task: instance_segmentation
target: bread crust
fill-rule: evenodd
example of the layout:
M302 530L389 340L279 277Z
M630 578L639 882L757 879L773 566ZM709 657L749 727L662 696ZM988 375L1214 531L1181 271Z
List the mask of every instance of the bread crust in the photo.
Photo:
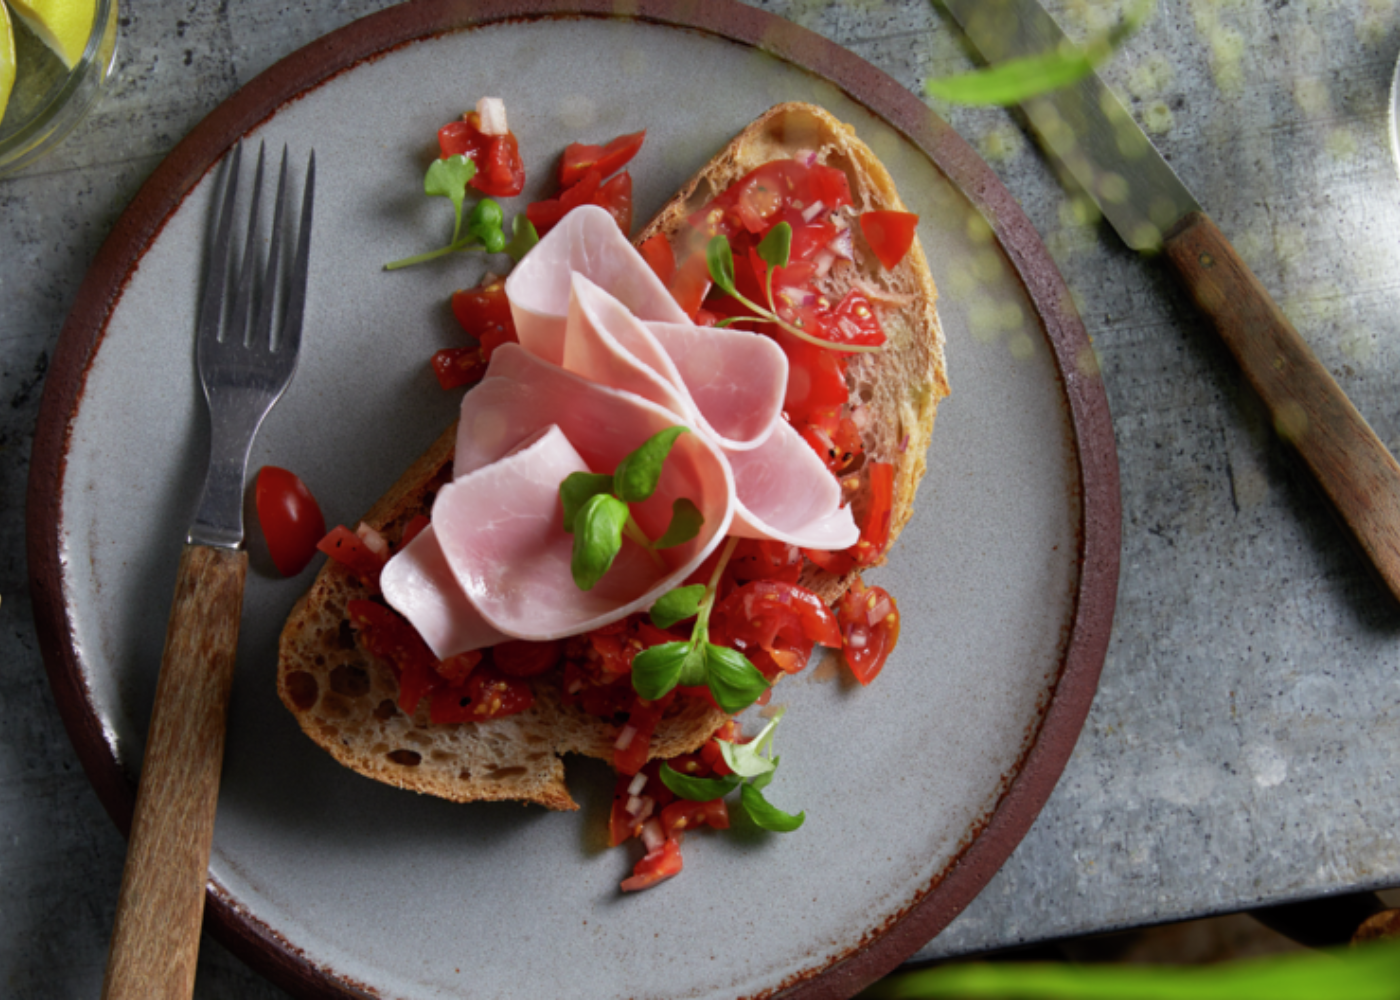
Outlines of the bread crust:
M394 671L361 648L348 621L347 602L372 596L353 574L329 560L288 618L279 645L278 694L310 738L351 770L385 783L454 801L518 800L560 810L578 809L565 784L561 755L571 752L611 760L619 727L566 705L553 677L534 680L535 704L523 713L485 722L430 725L426 702L410 717L398 709L398 683ZM848 367L853 401L864 405L863 446L869 460L895 464L891 543L909 519L939 401L947 395L942 334L935 308L936 292L918 239L896 269L881 268L853 223L857 263L833 266L823 291L836 297L859 285L878 306L889 344L879 353L858 355ZM719 151L639 233L638 243L660 232L677 241L689 215L746 173L768 161L815 153L818 161L846 171L854 203L850 217L872 209L906 210L888 173L851 128L816 106L787 102L769 110ZM410 520L429 511L438 490L450 480L455 424L415 461L363 519L396 545ZM649 755L664 758L695 751L726 717L693 699L679 699L654 735ZM830 603L840 598L857 573L835 576L808 565L801 582ZM867 481L863 467L849 478L848 489L858 494Z

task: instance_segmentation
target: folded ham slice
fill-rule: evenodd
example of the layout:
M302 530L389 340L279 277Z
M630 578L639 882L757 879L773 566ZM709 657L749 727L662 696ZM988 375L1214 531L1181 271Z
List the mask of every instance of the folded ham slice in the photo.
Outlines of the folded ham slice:
M464 396L451 484L440 491L432 513L433 527L392 558L381 579L386 599L418 629L438 657L494 644L504 637L544 640L587 631L644 609L692 573L728 533L813 548L844 549L860 536L834 475L781 416L788 372L786 356L770 339L747 331L695 327L603 209L587 205L572 212L522 260L505 284L521 344L498 347L482 382ZM673 502L684 496L699 508L705 521L698 538L660 554L627 541L613 566L592 591L579 591L569 569L573 537L563 531L558 485L573 471L611 472L621 459L659 431L678 424L692 431L677 438L654 497L631 508L647 537L658 538L669 524Z

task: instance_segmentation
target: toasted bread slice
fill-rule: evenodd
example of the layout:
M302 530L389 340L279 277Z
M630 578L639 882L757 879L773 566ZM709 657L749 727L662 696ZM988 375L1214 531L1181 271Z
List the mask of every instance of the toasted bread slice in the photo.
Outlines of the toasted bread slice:
M571 752L611 760L619 727L562 703L557 682L548 676L534 681L535 704L523 713L487 722L430 725L424 703L411 718L399 709L396 674L359 646L347 614L347 602L370 595L353 574L329 561L292 612L280 639L278 694L308 735L345 766L386 783L455 801L518 800L557 809L578 809L565 785L561 755ZM884 351L860 356L849 365L852 394L866 405L863 442L867 459L896 465L892 539L908 520L939 400L947 394L942 336L935 310L935 290L918 240L896 269L881 268L855 225L856 263L840 263L827 274L824 291L837 297L858 284L878 307L889 342ZM814 153L819 161L846 171L855 204L850 216L872 209L904 210L891 178L870 150L848 128L821 109L805 104L782 104L770 110L734 139L642 230L638 242L660 232L677 238L689 214L749 171L770 160ZM411 518L428 512L438 489L450 479L455 426L422 455L363 519L395 545ZM666 758L696 750L726 718L692 699L679 699L653 735L650 756ZM834 576L809 566L802 581L830 603L840 597L855 575ZM850 482L856 494L866 485L862 474Z

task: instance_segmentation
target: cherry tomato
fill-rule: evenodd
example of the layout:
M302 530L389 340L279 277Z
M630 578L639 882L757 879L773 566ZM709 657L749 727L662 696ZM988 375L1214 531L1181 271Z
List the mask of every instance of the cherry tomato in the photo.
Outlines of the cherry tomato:
M838 604L837 616L844 641L844 657L854 676L863 685L867 685L878 675L897 642L899 634L899 614L894 601L881 587L868 588L857 578Z
M387 561L387 553L379 553L369 548L357 534L340 524L326 534L315 547L319 550L357 575L371 591L378 592L380 572Z
M633 875L621 882L622 891L636 891L647 888L679 873L682 869L682 860L677 840L667 838L661 846L645 855L634 868Z
M561 189L569 187L581 180L590 170L597 169L603 177L609 176L630 161L641 147L646 135L644 130L640 132L619 136L603 146L587 145L579 143L570 144L564 152L559 171L559 182Z
M472 721L476 722L492 720L523 712L533 705L533 692L527 682L505 676L489 667L482 665L473 670L466 683L465 690L458 688L437 691L433 696L430 711L430 721L435 724Z
M875 255L886 269L892 269L903 259L913 242L919 217L912 213L893 211L869 211L859 215L860 228Z
M395 612L376 601L358 599L347 602L347 614L363 648L372 655L393 667L398 675L400 689L399 706L406 714L413 715L420 699L434 687L437 679L435 657L412 626Z
M479 114L471 111L461 120L448 123L438 130L438 138L442 158L463 154L475 163L477 171L470 182L471 186L493 197L510 197L518 194L524 189L525 171L515 135L509 132L502 136L487 136L479 131Z
M260 470L256 480L255 497L258 519L273 562L282 576L294 576L305 568L317 551L318 542L325 536L325 521L319 506L307 487L296 475L285 469L266 465Z
M521 678L536 676L545 672L557 665L563 657L563 643L559 641L531 642L523 640L514 640L497 644L492 649L493 662L496 669L507 676Z
M661 816L662 826L668 838L672 838L676 833L704 825L717 829L729 829L728 807L723 799L700 802L678 799L662 809Z

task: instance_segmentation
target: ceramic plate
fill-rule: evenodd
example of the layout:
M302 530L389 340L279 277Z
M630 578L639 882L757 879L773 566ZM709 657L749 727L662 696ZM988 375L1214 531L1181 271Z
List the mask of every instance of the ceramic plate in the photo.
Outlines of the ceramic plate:
M283 618L312 575L281 581L254 541L211 871L209 927L288 991L307 996L834 996L852 993L914 952L966 905L1027 831L1072 749L1098 677L1113 607L1118 561L1117 467L1105 401L1082 328L1037 235L985 165L907 90L832 43L746 6L640 2L619 18L610 3L413 3L360 21L287 58L220 107L159 168L113 232L82 289L49 375L30 484L30 557L36 606L54 689L82 759L114 820L127 825L182 535L197 499L209 429L193 369L192 330L216 165L238 137L290 150L295 165L315 146L319 188L301 369L257 439L251 464L294 468L318 493L329 522L352 523L452 418L457 396L439 391L425 363L433 350L459 342L446 303L452 289L475 283L485 262L469 258L387 274L380 266L446 238L451 208L421 196L421 174L437 128L487 93L503 97L533 173L526 198L540 196L562 146L647 128L647 143L632 166L640 221L746 122L780 99L815 100L852 125L886 162L913 210L939 287L953 396L942 406L914 518L874 580L896 596L904 616L899 648L874 686L862 690L822 663L780 687L782 775L770 791L778 806L807 810L807 825L792 835L696 833L686 842L684 875L653 891L623 897L616 888L636 860L629 849L602 849L612 777L596 762L568 762L581 813L564 815L508 804L454 805L384 787L340 768L303 736L274 693L275 643Z

